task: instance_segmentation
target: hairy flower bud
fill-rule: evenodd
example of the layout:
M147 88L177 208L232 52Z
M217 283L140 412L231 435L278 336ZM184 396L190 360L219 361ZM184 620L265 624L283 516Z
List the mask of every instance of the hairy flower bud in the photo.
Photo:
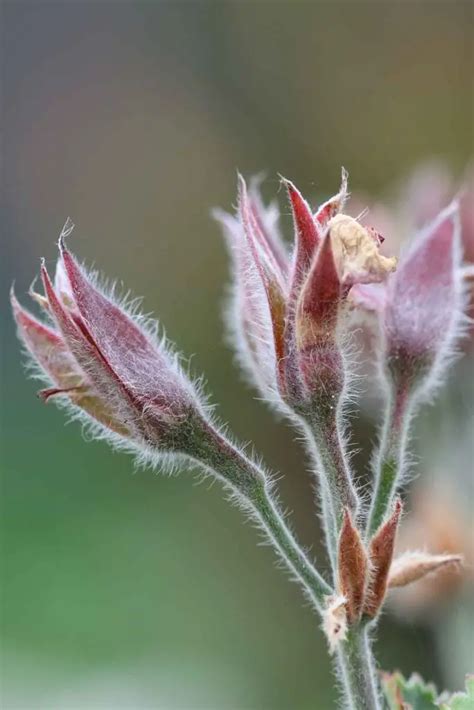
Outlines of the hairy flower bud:
M109 406L87 387L84 374L67 348L60 334L54 329L38 320L26 310L21 307L12 289L11 298L11 303L19 334L24 344L52 385L46 389L41 390L39 394L44 401L48 401L52 397L59 395L66 395L71 402L106 427L124 436L128 436L129 432L125 425L118 422Z
M72 230L68 222L59 241L60 252L54 286L44 265L40 269L46 296L33 295L47 312L51 325L41 322L21 307L12 292L12 305L19 335L30 354L51 386L39 393L44 400L60 398L61 402L71 405L75 414L82 413L95 430L119 436L114 441L122 440L144 451L148 449L192 453L194 431L205 423L204 409L194 386L183 372L177 359L146 325L141 317L127 312L126 308L103 293L79 265L64 244L64 235Z
M383 347L380 357L382 368L388 376L397 386L404 386L407 390L415 388L418 393L429 396L440 380L455 350L466 323L465 270L462 263L459 205L454 202L418 233L401 257L397 270L384 284L356 285L351 292L351 301L357 305L379 313L383 339Z
M395 504L393 511L389 519L384 523L380 527L371 540L369 546L369 556L371 568L371 574L364 607L364 613L371 617L375 617L383 604L387 588L389 573L392 562L397 531L402 510L402 504L399 498Z
M383 316L383 324L388 369L394 378L409 378L429 389L430 381L438 379L456 343L463 317L464 298L460 269L462 257L460 245L460 235L458 205L453 204L440 214L438 218L420 233L409 250L401 258L398 270L388 284L387 303Z
M313 256L321 240L321 226L316 220L309 205L294 184L290 181L283 178L283 183L286 187L292 211L295 230L295 253L293 263L293 275L292 279L294 288L301 283L302 279L308 270L311 264Z
M396 259L383 257L379 252L380 241L371 230L364 228L353 218L339 213L328 221L326 234L323 238L301 290L298 301L296 316L296 341L301 363L302 375L309 389L313 389L315 383L323 383L330 392L335 393L342 388L342 356L339 342L338 325L350 287L357 283L381 282L395 269Z
M273 208L271 220L255 187L248 191L243 179L239 177L239 205L237 218L218 211L216 215L223 225L234 263L234 288L231 319L233 338L241 361L265 398L297 408L314 399L318 391L341 392L343 377L343 362L338 335L338 322L349 288L357 282L381 281L394 267L394 261L378 255L379 241L371 231L364 228L354 219L340 214L347 198L347 173L343 169L340 191L314 212L298 190L291 182L283 178L291 205L295 229L295 247L292 259L285 249L276 225Z
M295 328L295 337L301 377L309 391L313 391L318 384L324 383L329 384L331 393L341 390L343 384L342 377L342 358L337 339L337 327L342 298L342 287L336 267L330 235L326 233L309 273L302 287L296 307Z
M340 594L345 597L348 621L353 624L360 616L364 602L368 578L368 556L360 534L353 522L349 511L346 508L339 539L338 552L338 586Z

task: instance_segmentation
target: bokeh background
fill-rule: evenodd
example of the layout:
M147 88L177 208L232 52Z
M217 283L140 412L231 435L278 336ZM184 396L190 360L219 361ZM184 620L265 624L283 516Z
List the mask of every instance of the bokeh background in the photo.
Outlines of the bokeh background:
M190 356L195 371L205 373L221 416L243 440L251 440L273 468L283 474L281 493L300 537L318 554L320 533L301 447L242 383L224 339L221 315L228 273L224 244L209 212L213 205L232 207L238 169L248 175L265 169L264 192L269 196L278 192L277 172L292 178L310 198L336 191L341 164L350 170L353 189L383 199L420 163L438 157L457 178L463 173L473 149L472 125L473 7L470 2L271 2L82 2L6 1L2 6L3 256L0 267L2 294L2 553L1 708L31 710L156 710L298 710L331 708L337 696L323 637L297 588L275 567L271 549L256 546L256 532L223 500L218 486L194 486L191 474L171 478L133 469L132 461L99 443L85 444L76 425L66 426L61 413L35 399L35 384L25 378L5 295L13 278L22 301L43 255L52 268L57 235L68 214L78 224L70 245L81 256L144 297L144 309L157 313L171 338ZM473 539L468 498L472 490L472 363L467 356L455 369L440 401L420 417L415 444L422 502L435 488L452 507L437 512L428 502L420 528L422 544L434 519L464 547ZM384 618L376 645L383 669L417 670L440 685L456 689L474 666L469 574L448 584L448 593L411 607L401 595ZM365 402L354 422L354 441L372 446L378 410ZM291 231L287 207L281 194L284 230ZM366 470L368 454L357 457L360 474Z

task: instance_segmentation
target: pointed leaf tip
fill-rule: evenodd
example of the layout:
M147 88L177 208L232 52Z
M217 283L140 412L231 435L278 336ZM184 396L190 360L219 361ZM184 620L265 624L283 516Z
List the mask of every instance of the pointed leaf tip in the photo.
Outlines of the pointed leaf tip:
M442 373L450 362L449 354L453 352L462 334L466 305L462 283L462 251L459 204L456 199L432 221L420 230L412 242L402 254L398 268L388 285L387 294L387 306L384 312L383 325L386 337L387 355L393 367L388 369L398 377L401 371L405 378L410 370L413 381L422 387L426 398L439 383Z
M297 304L296 325L296 337L299 350L303 350L309 346L314 346L328 340L334 340L341 297L341 285L334 258L333 249L329 233L325 235L301 290Z
M349 174L347 170L342 165L341 170L341 181L339 193L342 203L341 208L343 207L345 202L349 196L348 190L348 184Z
M246 181L242 174L239 171L237 174L238 190L239 196L246 196L247 190L247 186Z
M338 214L342 212L346 201L349 195L347 190L348 186L348 174L344 167L341 170L341 182L339 192L322 204L318 208L314 215L314 219L319 228L319 231L324 234L328 226L329 221Z
M463 555L447 554L434 555L423 552L407 552L393 561L390 568L388 583L388 588L399 587L403 587L419 580L426 576L440 572L445 569L451 569L462 566L463 562Z
M59 236L58 243L59 248L62 252L65 248L65 239L71 234L75 227L74 223L69 216L68 216Z
M9 292L10 304L11 302L12 307L18 307L19 305L15 292L15 281L12 281Z
M371 540L369 547L369 554L372 571L364 608L364 613L371 617L375 617L379 611L385 598L388 582L389 573L392 562L397 532L400 518L403 508L402 500L399 497L395 502L392 513L386 522L382 524Z
M282 182L286 188L291 205L296 232L297 246L295 269L297 274L303 274L309 266L311 259L320 240L319 232L309 205L301 193L291 181L282 177Z
M338 577L339 593L346 598L347 617L350 623L356 621L360 616L364 600L368 576L368 557L360 534L353 522L347 506L344 510L343 522L339 538L338 553Z

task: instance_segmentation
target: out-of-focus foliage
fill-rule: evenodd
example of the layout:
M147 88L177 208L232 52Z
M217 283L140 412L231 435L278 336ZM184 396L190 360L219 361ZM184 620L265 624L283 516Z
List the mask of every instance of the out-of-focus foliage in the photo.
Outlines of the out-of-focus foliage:
M474 707L474 676L468 676L466 680L466 691L452 694L446 693L439 696L434 685L430 683L425 683L421 677L415 674L406 680L400 672L382 674L382 687L389 710L470 710Z

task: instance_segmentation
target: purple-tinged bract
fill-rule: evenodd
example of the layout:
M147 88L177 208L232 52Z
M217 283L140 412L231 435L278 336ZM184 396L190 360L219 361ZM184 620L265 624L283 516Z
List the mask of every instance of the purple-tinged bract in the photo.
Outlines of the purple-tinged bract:
M155 450L192 453L193 433L205 420L205 408L195 387L182 370L177 357L145 322L143 318L131 312L102 291L66 248L62 236L59 243L60 252L54 285L44 265L40 270L46 296L31 293L45 310L49 323L43 323L22 307L12 292L12 306L20 337L50 387L40 392L44 400L60 397L62 402L71 405L74 414L84 414L87 422L102 433L114 435L115 441L129 443L143 452Z
M397 272L388 280L385 304L382 315L382 323L388 371L397 379L405 379L408 385L419 382L427 394L438 381L454 352L465 323L465 285L462 270L462 255L458 203L453 203L417 235L411 246L401 257Z

